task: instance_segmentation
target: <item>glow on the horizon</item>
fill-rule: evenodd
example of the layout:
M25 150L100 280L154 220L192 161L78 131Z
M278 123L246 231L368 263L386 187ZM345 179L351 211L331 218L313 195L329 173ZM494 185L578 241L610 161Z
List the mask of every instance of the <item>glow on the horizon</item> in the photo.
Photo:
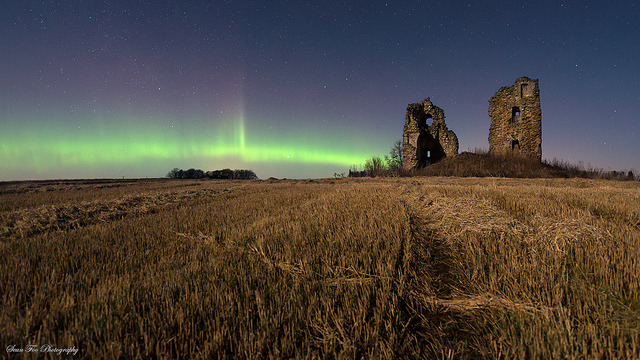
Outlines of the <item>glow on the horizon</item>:
M4 159L0 167L0 177L4 178L18 170L29 170L35 173L48 173L56 169L93 169L114 165L125 167L140 163L151 164L155 161L162 164L171 163L178 167L188 166L192 159L202 159L213 165L205 170L215 169L220 160L231 159L240 167L255 164L275 164L280 163L334 165L345 167L361 164L372 154L354 144L354 138L343 132L336 131L319 134L304 128L288 128L288 133L284 134L282 129L256 128L252 131L246 130L244 113L230 119L205 122L199 121L183 121L181 130L157 122L152 125L139 120L114 122L121 125L106 128L103 124L94 127L86 126L79 129L62 125L36 128L27 126L17 129L6 128L0 136L0 158Z

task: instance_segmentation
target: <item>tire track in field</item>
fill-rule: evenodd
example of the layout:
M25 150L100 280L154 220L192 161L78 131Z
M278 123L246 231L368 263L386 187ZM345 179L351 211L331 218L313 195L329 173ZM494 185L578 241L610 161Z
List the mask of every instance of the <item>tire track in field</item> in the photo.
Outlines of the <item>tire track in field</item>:
M493 218L493 222L486 222L495 214L487 213L481 204L472 202L479 199L460 199L448 198L436 192L428 192L413 189L403 191L401 198L409 215L410 223L409 250L411 254L410 271L412 278L409 283L410 290L407 295L408 315L413 319L410 325L410 330L423 340L422 348L427 349L427 357L431 358L444 356L440 353L429 353L429 349L450 349L447 358L494 358L499 355L487 353L491 341L490 334L494 333L493 312L516 307L526 311L536 311L536 309L523 307L504 299L486 294L481 295L475 294L473 284L466 283L465 270L456 241L458 237L452 231L462 223L480 232L499 225L515 227L519 231L524 231L510 218ZM463 207L475 211L482 219L459 217L449 217L453 212Z

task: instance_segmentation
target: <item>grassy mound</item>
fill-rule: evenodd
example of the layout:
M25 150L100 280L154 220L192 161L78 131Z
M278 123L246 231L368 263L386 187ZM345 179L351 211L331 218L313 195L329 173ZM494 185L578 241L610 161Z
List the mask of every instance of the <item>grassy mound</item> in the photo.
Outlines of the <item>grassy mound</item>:
M484 177L538 178L571 178L575 177L588 178L600 178L624 180L633 179L633 175L628 175L623 172L606 172L602 170L586 170L579 167L555 160L551 162L539 161L519 156L500 156L482 152L464 152L454 157L446 158L437 163L416 171L407 175L437 176Z

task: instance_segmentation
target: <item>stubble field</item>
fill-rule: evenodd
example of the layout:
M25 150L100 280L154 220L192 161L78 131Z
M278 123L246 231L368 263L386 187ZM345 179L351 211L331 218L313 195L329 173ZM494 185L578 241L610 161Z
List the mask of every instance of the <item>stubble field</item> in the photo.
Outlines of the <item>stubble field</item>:
M179 180L0 183L0 346L25 349L29 344L78 349L77 358L513 358L640 358L640 186L637 182L573 179L413 178L243 181Z

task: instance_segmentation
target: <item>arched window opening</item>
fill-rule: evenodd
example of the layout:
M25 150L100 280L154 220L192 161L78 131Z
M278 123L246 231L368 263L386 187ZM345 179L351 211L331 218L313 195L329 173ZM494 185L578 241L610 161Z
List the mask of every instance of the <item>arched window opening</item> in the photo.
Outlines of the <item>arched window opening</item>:
M519 140L515 139L511 141L511 149L514 150L520 150L520 147Z
M519 123L520 121L520 108L515 106L512 109L512 117L511 119L512 123Z

